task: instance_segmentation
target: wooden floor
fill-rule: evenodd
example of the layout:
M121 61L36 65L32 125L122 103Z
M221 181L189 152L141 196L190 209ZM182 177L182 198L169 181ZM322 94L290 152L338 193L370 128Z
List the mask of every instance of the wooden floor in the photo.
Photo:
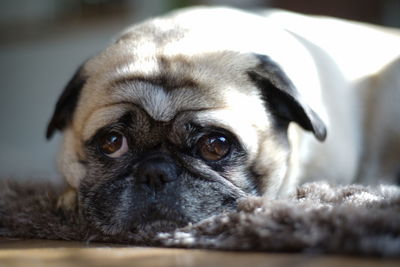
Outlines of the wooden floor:
M191 267L204 266L234 267L239 266L251 267L262 266L297 266L324 267L387 266L400 267L400 260L387 260L372 258L344 257L340 256L315 256L296 254L256 253L230 252L222 252L202 250L168 249L119 246L107 244L86 244L77 242L34 240L0 239L0 267L19 267L36 266L45 267L49 266L66 267L72 266L77 267L83 266L87 267L98 266L138 266L143 267L152 266L187 266Z

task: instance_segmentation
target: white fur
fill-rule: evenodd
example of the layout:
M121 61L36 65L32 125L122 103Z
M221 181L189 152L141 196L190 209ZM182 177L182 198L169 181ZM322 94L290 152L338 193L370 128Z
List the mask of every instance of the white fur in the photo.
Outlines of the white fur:
M71 136L86 140L95 133L97 129L114 120L130 107L128 103L141 106L154 120L169 121L182 112L189 110L211 109L206 112L198 112L197 121L206 124L218 124L235 132L244 144L250 155L250 160L256 160L254 168L261 173L270 172L270 179L264 182L263 189L269 195L285 195L293 191L297 184L309 180L324 179L344 184L365 180L372 181L372 177L383 177L395 172L398 166L392 158L400 154L399 148L393 155L387 153L387 147L399 147L400 129L395 122L400 115L396 102L400 97L399 75L400 37L398 32L374 26L328 18L312 17L276 10L265 12L262 16L227 8L194 8L173 13L165 17L147 21L126 30L119 40L86 64L85 70L90 77L83 90L78 104L71 131L66 133L64 151L61 160L61 168L70 183L76 187L84 172L77 160L76 144L71 146ZM305 132L296 125L290 125L289 138L292 150L287 166L272 171L268 168L273 165L270 156L273 152L276 160L283 160L286 156L279 146L271 140L261 139L262 134L270 129L269 120L257 94L245 73L250 68L258 64L252 53L267 55L276 62L293 82L304 100L326 123L328 130L327 140L323 143L318 142L311 133ZM121 85L113 88L113 81L137 75L142 76L160 74L159 55L172 62L170 71L176 75L193 77L200 84L199 88L184 88L169 91L164 88L143 82ZM155 45L153 31L159 32L159 44ZM380 157L394 162L383 166ZM380 108L373 107L373 103L378 103ZM374 101L382 96L386 100ZM386 117L389 123L384 123Z

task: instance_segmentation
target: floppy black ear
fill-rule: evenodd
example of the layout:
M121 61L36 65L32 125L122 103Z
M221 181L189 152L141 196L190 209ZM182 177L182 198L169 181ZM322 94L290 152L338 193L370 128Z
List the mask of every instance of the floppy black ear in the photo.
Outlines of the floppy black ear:
M84 74L83 69L83 63L75 73L68 83L64 89L56 104L54 112L50 121L47 127L46 136L47 140L51 138L56 130L62 131L71 121L79 98L81 90L85 83L87 78Z
M261 93L266 103L269 107L271 112L280 120L287 124L291 121L298 123L303 129L313 132L316 138L321 141L325 140L327 133L326 126L315 112L302 101L298 92L291 81L276 63L272 61L269 57L262 55L256 55L260 62L258 66L248 71L248 74L252 81L261 89Z

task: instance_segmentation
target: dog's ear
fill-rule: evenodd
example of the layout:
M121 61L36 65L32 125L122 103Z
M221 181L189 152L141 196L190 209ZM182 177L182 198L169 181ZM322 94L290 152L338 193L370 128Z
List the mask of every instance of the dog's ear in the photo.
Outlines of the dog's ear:
M299 124L304 129L312 132L319 141L322 141L326 139L327 132L325 124L313 110L301 100L298 92L291 81L278 65L268 57L263 55L256 55L260 62L258 66L248 71L248 74L251 80L260 88L262 96L269 109L278 120L283 121L287 126L289 122L293 121Z
M56 130L62 131L71 121L82 89L85 83L87 78L83 71L84 65L83 63L75 73L66 86L63 91L56 104L54 112L50 121L47 127L46 136L47 140L51 138Z

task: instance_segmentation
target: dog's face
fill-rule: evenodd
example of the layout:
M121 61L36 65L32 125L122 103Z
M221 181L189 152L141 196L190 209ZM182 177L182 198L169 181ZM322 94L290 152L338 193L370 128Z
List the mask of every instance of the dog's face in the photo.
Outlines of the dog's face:
M79 206L86 217L105 233L113 234L128 230L167 230L223 212L234 209L239 198L249 195L268 193L272 195L277 192L286 173L290 150L286 131L290 122L295 122L322 140L326 134L324 125L313 111L301 102L291 81L268 56L230 51L201 51L189 54L177 51L167 52L183 38L167 39L161 30L153 29L144 35L140 28L126 34L104 51L84 64L76 73L67 86L59 100L48 128L47 136L51 137L55 130L64 130L64 144L60 156L60 167L68 182L79 191Z

